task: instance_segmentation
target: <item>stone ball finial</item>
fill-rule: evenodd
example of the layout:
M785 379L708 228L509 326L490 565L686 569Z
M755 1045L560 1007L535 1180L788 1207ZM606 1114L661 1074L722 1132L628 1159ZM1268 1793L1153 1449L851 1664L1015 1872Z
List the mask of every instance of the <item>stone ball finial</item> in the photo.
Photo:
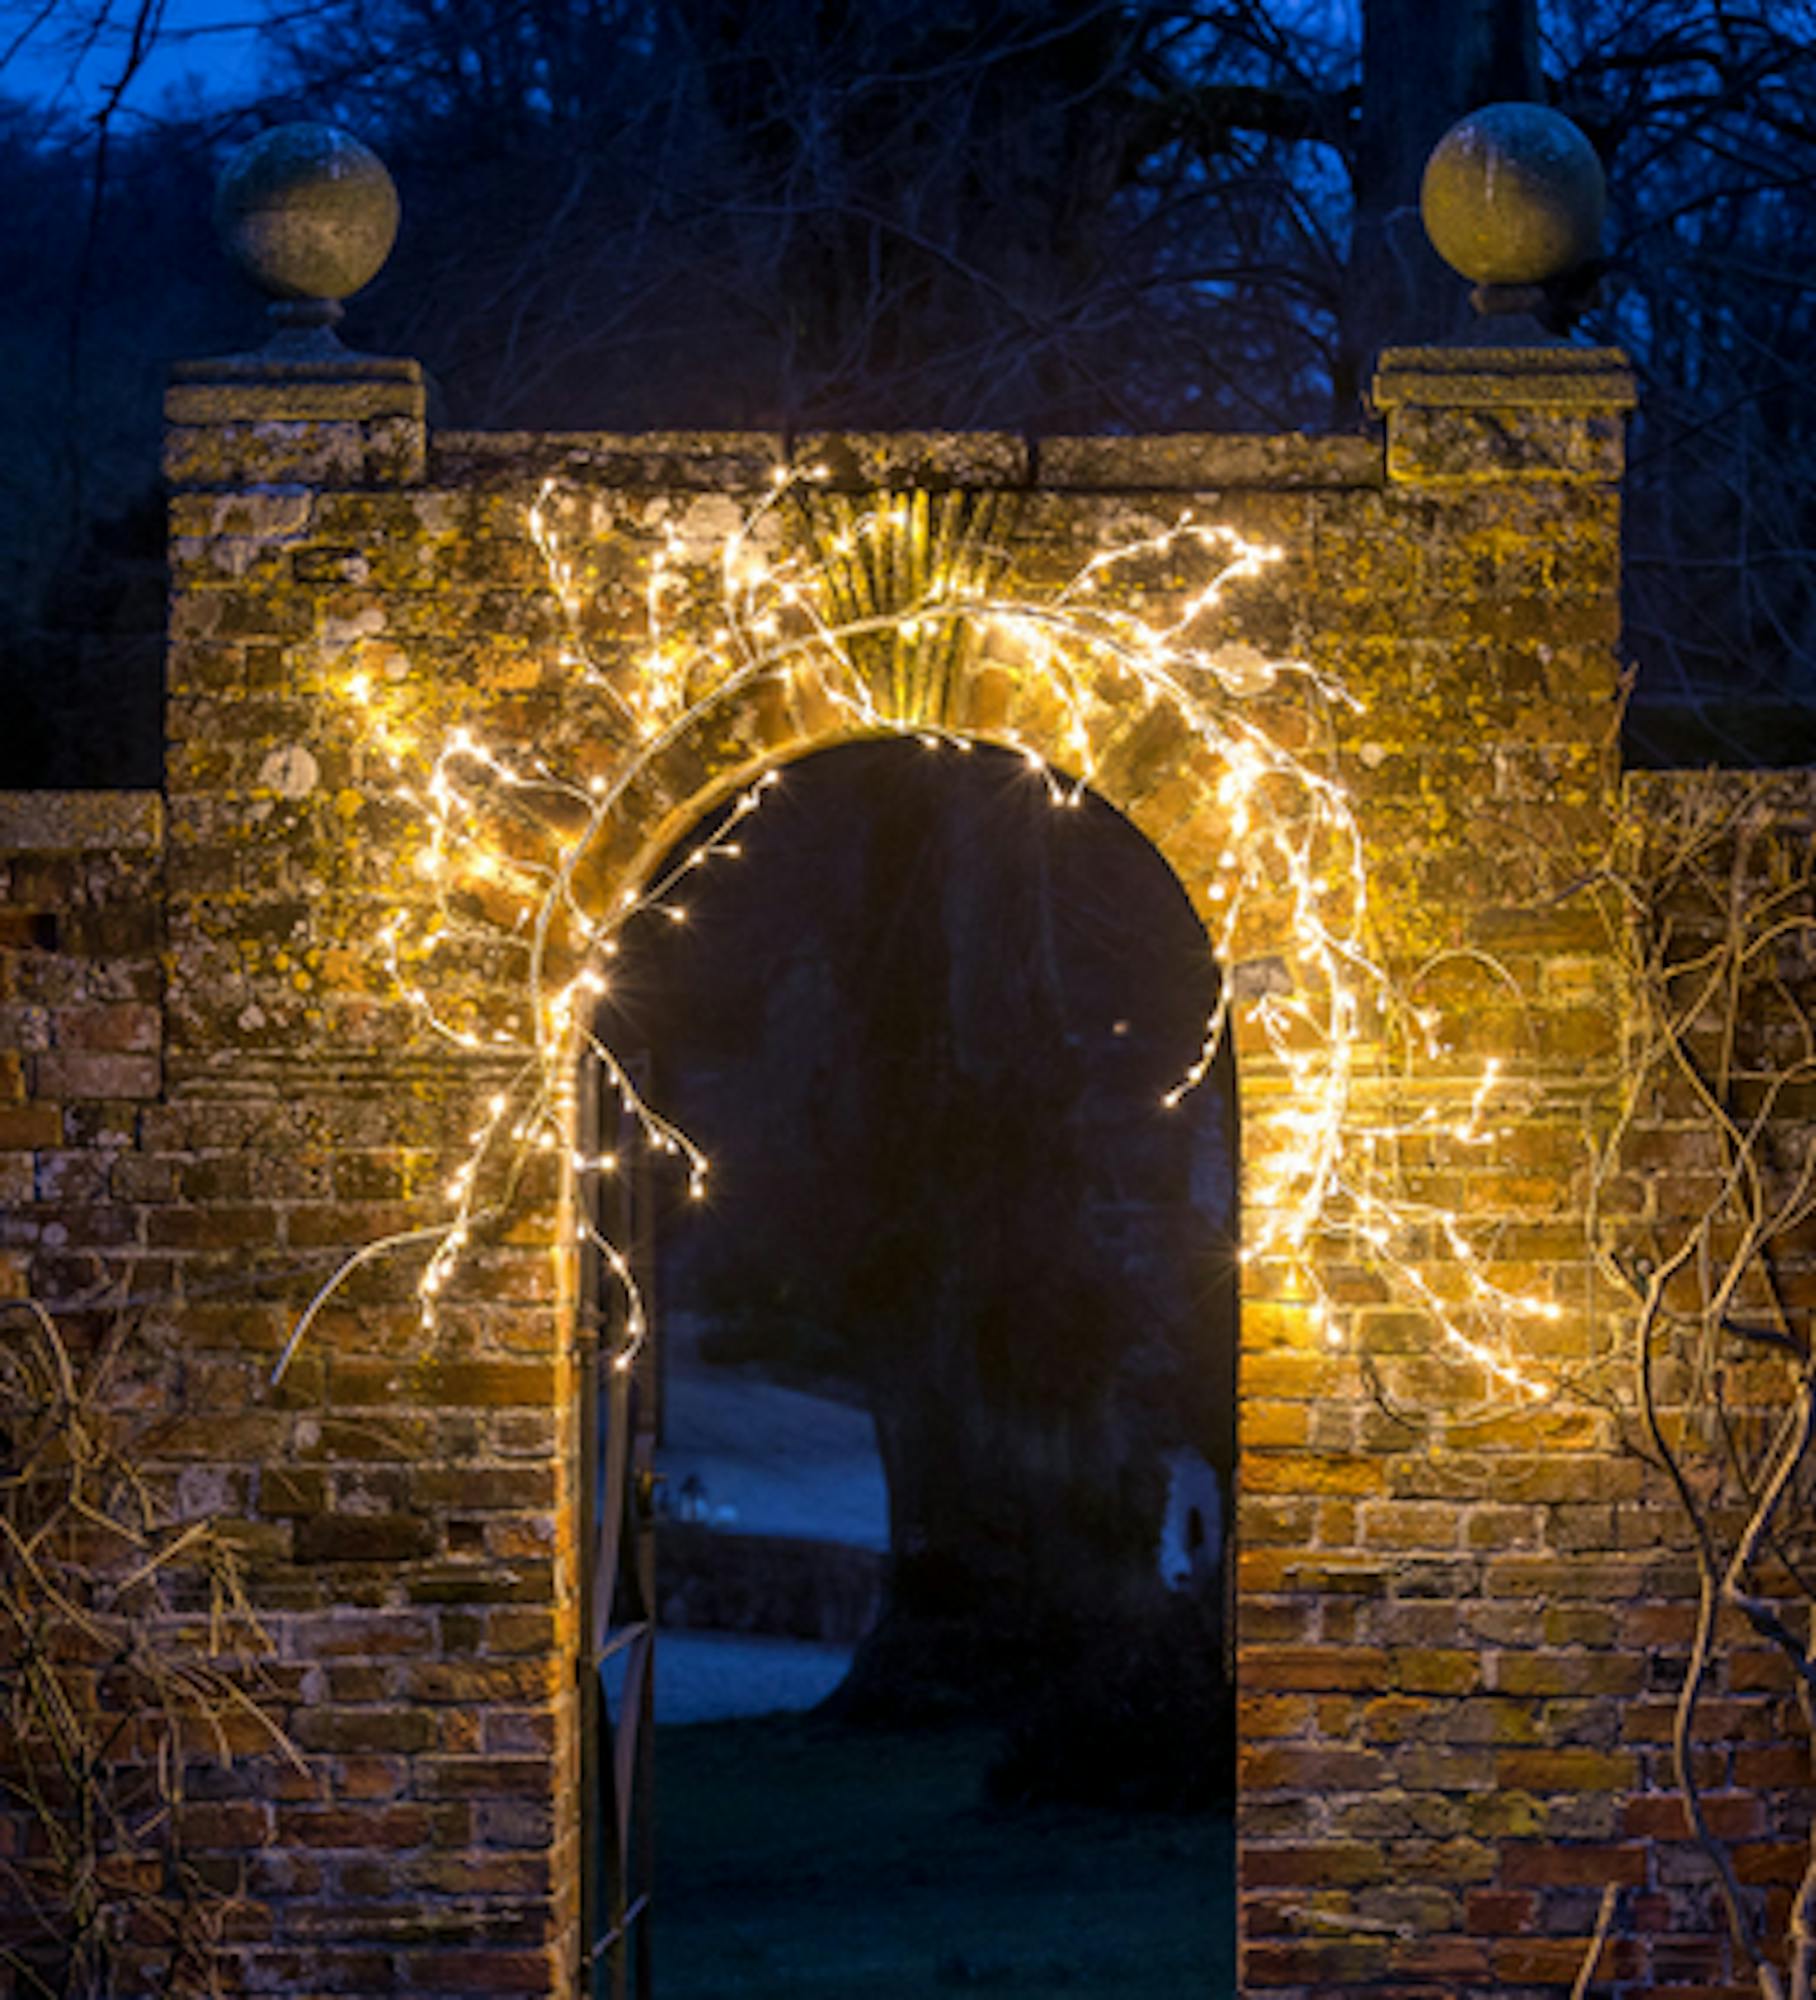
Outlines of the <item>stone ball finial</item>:
M269 128L240 149L225 165L217 185L213 216L217 234L230 261L277 302L272 311L285 320L329 324L340 316L340 301L365 286L382 268L396 237L400 211L395 185L379 157L352 135L335 126L303 122Z
M1420 210L1429 239L1446 264L1478 285L1519 287L1548 285L1598 258L1607 192L1600 161L1583 132L1564 115L1532 102L1489 104L1459 120L1437 143L1424 170Z

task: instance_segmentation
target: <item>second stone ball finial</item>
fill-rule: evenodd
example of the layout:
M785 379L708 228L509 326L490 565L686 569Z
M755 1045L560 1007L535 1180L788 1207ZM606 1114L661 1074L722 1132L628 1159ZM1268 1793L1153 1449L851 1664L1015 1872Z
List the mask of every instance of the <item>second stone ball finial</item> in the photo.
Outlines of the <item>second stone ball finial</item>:
M1541 298L1554 303L1598 269L1606 200L1605 178L1596 152L1581 130L1562 114L1532 102L1504 102L1483 107L1459 120L1437 143L1426 166L1421 187L1421 214L1430 242L1447 264L1476 285L1475 302L1481 312L1541 311Z
M217 184L213 219L223 249L234 264L275 301L270 311L284 327L326 329L341 317L341 301L366 285L381 269L394 243L401 213L396 188L381 159L359 140L339 127L317 123L292 123L269 129L246 144L227 162Z

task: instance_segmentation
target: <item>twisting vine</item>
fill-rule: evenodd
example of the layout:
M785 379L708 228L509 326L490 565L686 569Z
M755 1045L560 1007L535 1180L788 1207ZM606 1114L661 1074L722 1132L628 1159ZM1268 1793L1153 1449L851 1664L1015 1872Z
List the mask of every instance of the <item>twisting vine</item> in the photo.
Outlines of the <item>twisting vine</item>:
M1667 1481L1682 1515L1698 1578L1697 1619L1674 1716L1670 1762L1692 1836L1711 1866L1732 1947L1766 2000L1811 2000L1816 1990L1816 1852L1794 1897L1782 1958L1771 1951L1728 1844L1712 1827L1698 1761L1701 1707L1731 1654L1735 1621L1777 1654L1806 1730L1816 1736L1816 1323L1816 891L1816 792L1807 779L1706 775L1636 782L1613 874L1626 906L1625 949L1631 1039L1619 1112L1600 1156L1598 1199L1612 1212L1648 1140L1663 1141L1670 1161L1640 1218L1607 1224L1600 1252L1606 1273L1631 1301L1627 1353L1637 1446ZM1607 1932L1606 1909L1578 1983L1586 1993Z
M188 1771L201 1758L231 1763L246 1734L301 1767L300 1759L258 1695L253 1664L271 1649L250 1607L234 1547L215 1519L177 1512L150 1465L157 1451L134 1322L115 1312L86 1352L37 1301L0 1303L0 1803L23 1841L0 1847L0 1962L19 1996L82 2000L153 1991L186 2000L223 1992L221 1948L234 1900L186 1849L183 1819Z

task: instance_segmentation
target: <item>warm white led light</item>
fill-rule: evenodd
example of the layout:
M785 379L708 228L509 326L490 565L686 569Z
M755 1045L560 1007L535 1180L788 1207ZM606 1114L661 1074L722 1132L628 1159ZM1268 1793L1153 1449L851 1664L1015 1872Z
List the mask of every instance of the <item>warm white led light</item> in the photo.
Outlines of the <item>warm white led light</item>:
M780 774L770 770L739 793L722 824L665 872L602 906L583 884L637 779L668 749L750 689L806 676L857 729L970 749L865 670L862 641L889 632L902 646L936 644L965 626L1011 652L1057 706L1066 773L1023 737L1003 732L1059 808L1076 807L1096 777L1095 748L1132 702L1169 709L1193 739L1223 825L1213 876L1200 887L1213 955L1228 973L1242 956L1269 976L1223 982L1195 1058L1162 1101L1171 1108L1208 1076L1240 1010L1292 1096L1258 1124L1243 1262L1283 1259L1313 1306L1313 1336L1341 1348L1349 1334L1317 1275L1325 1262L1361 1259L1424 1312L1444 1348L1524 1398L1552 1393L1519 1359L1512 1332L1519 1320L1560 1318L1555 1300L1501 1289L1457 1217L1399 1197L1389 1174L1400 1141L1481 1149L1499 1136L1487 1121L1506 1085L1501 1062L1490 1059L1472 1085L1425 1077L1432 1099L1410 1119L1386 1121L1359 1108L1358 1084L1379 1079L1393 1037L1431 1061L1441 1052L1438 1013L1405 1000L1371 954L1364 846L1348 795L1327 758L1301 752L1269 731L1285 695L1318 718L1357 706L1344 688L1306 663L1229 644L1219 616L1227 592L1281 561L1282 552L1186 514L1164 531L1100 552L1042 602L1002 595L935 567L920 592L884 610L840 611L833 569L911 530L914 510L894 501L797 550L772 516L807 473L780 473L739 526L704 553L666 522L644 579L644 632L629 665L595 658L584 623L586 566L563 535L563 490L546 482L526 520L566 629L554 659L610 710L594 740L619 746L606 770L567 778L523 746L490 744L470 723L425 746L364 674L347 682L349 727L420 771L396 793L421 816L421 841L409 864L422 889L377 930L378 960L428 1033L509 1068L447 1189L449 1219L391 1242L432 1244L418 1289L427 1325L468 1244L527 1154L558 1149L591 1216L590 1184L618 1170L619 1154L574 1148L564 1129L575 1063L586 1054L649 1150L680 1161L691 1197L704 1197L709 1163L686 1136L647 1103L591 1019L624 926L646 911L682 925L679 878L740 850L727 835L759 807ZM517 966L516 1023L480 1032L446 962L470 945ZM1163 617L1115 602L1118 570L1160 558L1209 570ZM646 1313L624 1252L584 1218L576 1228L626 1294L621 1367L642 1337ZM1463 1274L1461 1303L1441 1293L1427 1268L1434 1239ZM284 1358L339 1281L380 1245L352 1256L304 1314ZM702 588L716 590L716 626L706 647L696 637Z

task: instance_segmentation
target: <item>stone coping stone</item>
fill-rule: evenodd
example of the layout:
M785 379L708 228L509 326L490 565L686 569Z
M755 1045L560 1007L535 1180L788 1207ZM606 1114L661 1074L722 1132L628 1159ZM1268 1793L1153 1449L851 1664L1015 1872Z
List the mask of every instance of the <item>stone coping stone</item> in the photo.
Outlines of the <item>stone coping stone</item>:
M771 432L652 431L639 433L442 432L433 438L433 475L440 479L489 480L567 474L607 484L713 490L765 488L786 468L825 468L812 485L835 491L872 491L880 487L1021 489L1030 483L1027 441L1006 433L889 432L885 433L803 433L790 440Z
M0 852L157 851L164 840L164 801L157 791L64 791L0 791Z
M423 421L426 405L425 379L420 364L407 358L366 356L355 354L301 357L252 352L173 364L165 398L165 417L175 427L253 422L351 421L400 416Z
M337 353L298 355L262 349L198 359L176 360L170 369L173 382L250 381L265 383L299 382L324 383L387 381L419 383L424 379L421 364L410 357L364 355L348 349Z
M830 491L869 491L889 487L1106 492L1378 487L1384 482L1380 442L1364 436L1303 437L1189 433L1025 439L1006 433L889 432L803 434L790 442L771 432L552 433L448 431L432 438L431 483L499 484L563 474L606 484L706 490L761 489L786 465L827 467Z
M1634 378L1625 356L1618 349L1578 347L1563 344L1495 347L1464 341L1457 345L1383 349L1370 395L1374 409L1383 413L1405 405L1467 409L1526 407L1619 410L1631 408L1637 399Z
M790 462L786 445L778 434L758 432L659 431L635 433L567 433L449 430L431 434L429 480L430 485L490 487L519 484L524 478L569 476L602 484L710 491L757 489L772 485L777 468Z
M928 489L945 487L1024 488L1030 481L1030 452L1027 440L1015 434L997 432L902 431L898 432L805 432L793 440L794 462L820 469L830 489L868 491L889 487Z
M1164 433L1135 436L1098 435L1042 439L1037 445L1037 485L1043 489L1121 492L1145 490L1216 491L1240 488L1272 489L1379 488L1384 482L1383 454L1379 438L1363 435L1250 435L1219 433Z

